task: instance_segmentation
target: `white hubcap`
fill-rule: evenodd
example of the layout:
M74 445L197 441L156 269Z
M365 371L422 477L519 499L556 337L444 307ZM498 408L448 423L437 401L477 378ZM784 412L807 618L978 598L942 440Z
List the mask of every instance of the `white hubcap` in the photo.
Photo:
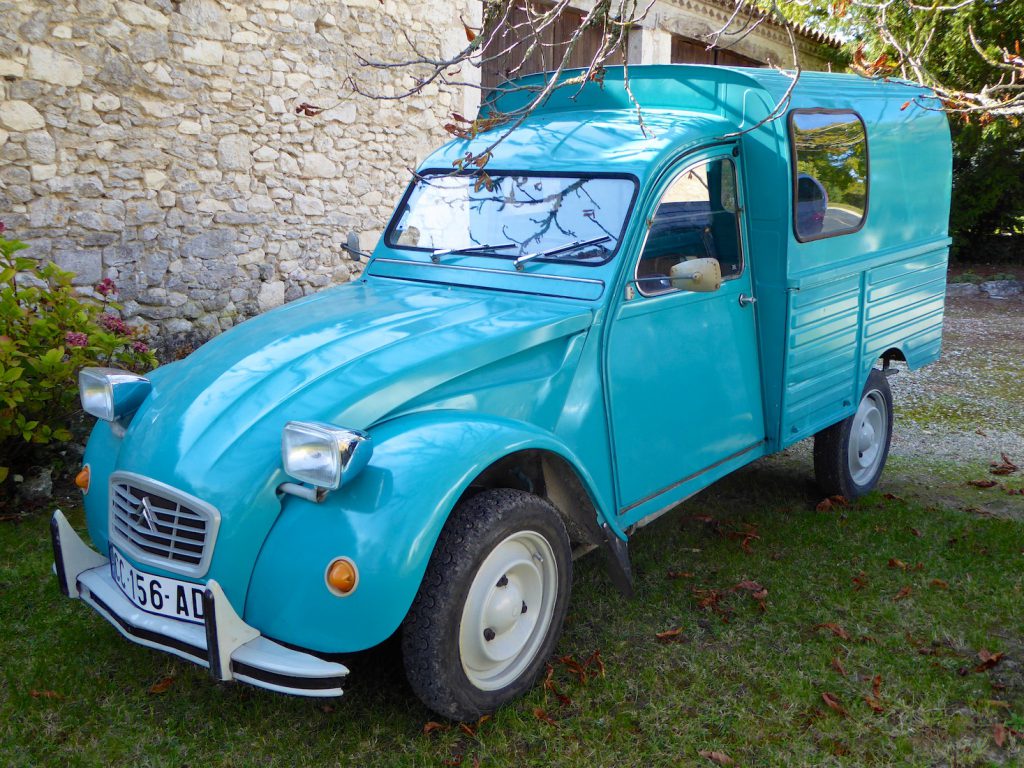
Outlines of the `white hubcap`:
M851 477L857 485L867 485L876 472L883 459L883 452L887 431L887 413L884 399L878 390L873 390L864 396L855 415L849 439L848 452L849 469Z
M553 614L558 577L557 566L551 546L543 536L533 531L522 531L513 534L498 544L488 555L475 575L464 606L460 627L459 643L463 669L469 680L480 690L495 690L505 687L518 678L534 659L548 632Z

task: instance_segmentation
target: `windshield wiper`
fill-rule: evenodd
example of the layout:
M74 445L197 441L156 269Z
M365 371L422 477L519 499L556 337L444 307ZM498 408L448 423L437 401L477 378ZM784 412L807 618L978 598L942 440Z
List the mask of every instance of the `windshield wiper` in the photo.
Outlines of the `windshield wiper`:
M542 251L525 254L516 258L513 263L516 270L523 271L523 264L533 259L541 257L548 257L570 252L587 246L600 244L612 239L610 236L606 235L586 240L580 240L550 249Z
M483 245L471 247L440 249L436 250L431 253L431 261L439 264L441 255L442 256L458 253L461 254L468 254L499 250L517 246L513 243L505 243L507 244Z

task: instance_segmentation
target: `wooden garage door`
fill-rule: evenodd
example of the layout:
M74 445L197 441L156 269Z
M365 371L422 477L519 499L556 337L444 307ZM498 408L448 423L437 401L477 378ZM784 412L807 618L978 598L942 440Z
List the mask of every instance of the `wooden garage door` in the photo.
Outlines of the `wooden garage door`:
M526 0L521 0L511 11L505 32L493 45L493 52L498 52L515 43L508 53L484 63L481 73L482 85L486 88L496 87L508 79L532 73L553 70L563 58L568 47L568 41L583 22L585 14L574 9L567 9L539 35L539 43L523 62L532 36L529 31L531 22L526 10ZM601 36L600 26L585 31L570 56L567 68L588 67L600 46ZM551 8L549 4L533 2L529 4L534 10L533 17Z
M714 48L709 50L706 43L677 35L672 35L671 62L678 63L713 64L727 66L760 67L766 66L763 63L727 49Z

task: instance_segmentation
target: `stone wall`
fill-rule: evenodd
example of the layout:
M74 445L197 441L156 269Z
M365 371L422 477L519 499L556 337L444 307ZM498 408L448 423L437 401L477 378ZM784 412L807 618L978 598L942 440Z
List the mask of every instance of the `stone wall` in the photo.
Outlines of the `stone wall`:
M398 103L347 96L346 79L354 74L367 89L388 96L409 83L402 75L361 68L357 56L383 56L406 47L404 32L423 50L451 53L466 42L461 19L474 23L481 11L471 0L423 0L414 4L389 0L144 0L20 0L0 4L0 220L32 246L28 254L74 271L83 291L106 276L116 280L129 322L150 324L167 347L202 340L253 314L356 275L359 269L340 244L372 247L413 167L446 137L440 126L451 109L473 113L472 94L452 94L428 87L419 96ZM330 108L317 117L296 116L294 107L304 101Z

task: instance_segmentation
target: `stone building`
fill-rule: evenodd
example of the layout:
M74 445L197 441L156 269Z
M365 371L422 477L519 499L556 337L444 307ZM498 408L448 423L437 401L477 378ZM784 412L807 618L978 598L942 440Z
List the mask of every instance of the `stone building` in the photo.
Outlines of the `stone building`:
M83 291L106 276L116 280L128 323L151 325L169 353L175 345L200 341L253 314L356 275L360 267L342 245L371 249L408 179L408 170L447 138L442 128L451 110L473 115L479 101L477 91L452 92L430 86L410 99L391 101L352 96L346 80L355 75L365 89L389 97L410 83L405 73L364 68L359 59L400 57L412 41L418 49L450 55L466 44L463 23L480 24L480 0L123 0L0 0L0 219L32 246L28 254L74 271ZM648 26L633 37L629 56L639 64L679 60L701 35L725 19L723 0L658 0ZM759 63L788 50L780 31L765 25L739 42L726 63ZM806 57L820 65L822 40L809 33L800 40ZM295 113L303 101L327 108L315 117Z

